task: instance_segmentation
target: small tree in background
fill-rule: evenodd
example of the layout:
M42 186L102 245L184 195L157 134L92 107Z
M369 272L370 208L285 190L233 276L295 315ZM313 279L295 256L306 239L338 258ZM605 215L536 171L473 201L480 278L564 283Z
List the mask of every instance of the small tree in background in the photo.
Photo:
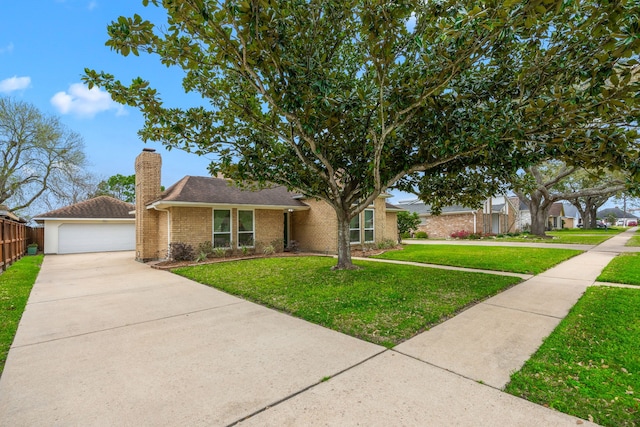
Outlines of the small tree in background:
M399 243L402 239L402 235L406 233L410 233L412 231L416 231L421 221L419 215L415 212L402 211L397 213L397 222L399 237Z

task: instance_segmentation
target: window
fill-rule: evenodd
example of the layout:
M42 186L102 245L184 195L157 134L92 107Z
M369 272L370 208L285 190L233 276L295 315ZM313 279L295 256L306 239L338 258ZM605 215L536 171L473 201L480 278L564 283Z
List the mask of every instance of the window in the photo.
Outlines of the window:
M213 247L231 247L231 210L214 210L213 219Z
M360 220L359 215L352 218L352 219L350 223L350 243L360 243Z
M374 210L366 209L364 212L364 241L367 243L374 242Z
M238 246L254 246L254 211L250 210L238 210Z

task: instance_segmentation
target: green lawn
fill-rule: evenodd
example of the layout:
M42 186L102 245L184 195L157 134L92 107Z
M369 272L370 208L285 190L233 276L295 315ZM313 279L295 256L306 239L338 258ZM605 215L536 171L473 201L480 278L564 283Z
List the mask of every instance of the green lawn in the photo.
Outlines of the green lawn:
M619 255L615 258L606 266L597 280L606 282L621 283L635 285L640 285L640 253L627 253Z
M587 230L580 233L557 231L549 232L545 233L552 238L539 238L530 234L523 234L519 236L509 237L500 237L496 239L497 241L515 242L544 243L555 244L577 244L594 245L602 243L617 233L590 233L591 230Z
M627 243L626 246L640 246L640 236L636 235L637 236L633 236Z
M520 282L519 278L372 262L355 262L364 269L349 271L333 271L329 269L336 263L335 259L323 257L291 257L287 258L270 258L210 264L176 269L172 271L194 280L341 332L375 343L391 347L452 316L467 306L496 294L508 287Z
M520 371L513 375L505 391L529 400L584 419L591 419L598 424L606 426L640 426L640 353L638 349L640 338L640 291L635 289L606 287L590 287L567 316Z
M30 292L39 272L43 258L42 254L37 256L27 256L20 259L0 275L0 376L3 370L8 352L12 343L20 320L28 299Z
M580 250L493 246L449 245L445 244L431 245L410 244L403 246L403 250L389 251L374 257L378 258L444 265L502 271L531 274L538 274L563 261L581 253Z

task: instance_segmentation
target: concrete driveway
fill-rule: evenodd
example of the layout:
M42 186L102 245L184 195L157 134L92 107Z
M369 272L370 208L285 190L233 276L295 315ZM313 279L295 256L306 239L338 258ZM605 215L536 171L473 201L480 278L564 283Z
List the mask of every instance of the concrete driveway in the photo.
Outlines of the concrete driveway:
M279 425L504 425L537 426L576 425L577 419L514 397L405 353L370 344L237 298L169 273L152 269L133 260L133 252L47 256L21 322L0 383L0 426L97 425Z

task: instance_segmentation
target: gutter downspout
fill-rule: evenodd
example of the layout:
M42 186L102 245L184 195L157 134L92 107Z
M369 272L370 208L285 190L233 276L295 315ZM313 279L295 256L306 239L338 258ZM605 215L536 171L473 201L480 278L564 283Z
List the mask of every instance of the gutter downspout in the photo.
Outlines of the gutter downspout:
M476 234L477 234L477 211L473 211L473 233Z
M171 232L171 218L170 211L166 209L161 209L154 205L150 206L155 210L160 212L164 212L167 213L167 239L168 237L167 244L167 258L168 260L170 256L170 252Z

